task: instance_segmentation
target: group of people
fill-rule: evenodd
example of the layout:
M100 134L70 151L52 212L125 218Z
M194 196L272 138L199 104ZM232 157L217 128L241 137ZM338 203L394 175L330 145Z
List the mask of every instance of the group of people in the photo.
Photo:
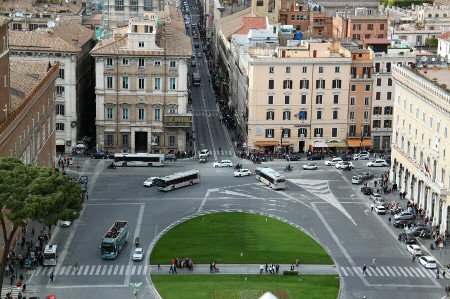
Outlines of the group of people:
M263 264L260 265L260 274L266 273L273 274L278 274L279 272L280 265L278 264L270 264L266 263L265 265Z
M193 271L193 261L192 259L187 257L188 258L184 258L178 259L180 258L174 258L172 259L169 271L169 273L174 274L178 273L177 272L177 268L179 269L184 268L188 268L189 271ZM158 262L158 269L160 269L160 265Z

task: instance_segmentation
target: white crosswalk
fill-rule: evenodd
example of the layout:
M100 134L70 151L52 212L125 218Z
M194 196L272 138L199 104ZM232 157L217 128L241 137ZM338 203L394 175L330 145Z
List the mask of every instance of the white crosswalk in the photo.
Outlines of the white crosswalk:
M400 277L423 278L430 278L435 277L435 270L427 269L419 267L411 267L389 266L378 266L374 268L367 266L366 277ZM339 267L340 271L343 276L363 276L362 267Z
M193 115L196 116L205 116L209 117L214 116L220 116L220 113L218 112L194 112Z
M9 287L11 286L4 286L2 289L1 294L1 298L5 298L7 294L7 293L11 292L12 298L17 298L18 295L21 290L22 289L15 286ZM26 290L29 291L29 289Z
M136 275L145 275L149 274L149 269L148 265L136 265L128 266L130 265L80 265L77 269L72 266L43 267L40 267L34 271L34 276L49 276L53 272L55 276L109 276Z

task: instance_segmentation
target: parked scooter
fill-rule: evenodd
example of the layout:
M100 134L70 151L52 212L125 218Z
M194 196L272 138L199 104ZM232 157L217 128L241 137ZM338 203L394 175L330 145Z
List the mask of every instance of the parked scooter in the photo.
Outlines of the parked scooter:
M116 166L112 163L108 165L107 168L108 169L116 169Z

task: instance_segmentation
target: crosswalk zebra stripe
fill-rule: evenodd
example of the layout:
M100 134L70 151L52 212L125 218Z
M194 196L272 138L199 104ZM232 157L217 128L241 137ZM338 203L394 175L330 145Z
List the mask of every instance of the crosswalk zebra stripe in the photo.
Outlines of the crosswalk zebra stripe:
M407 276L406 272L401 268L403 267L398 267L399 270L406 278Z
M426 269L428 270L428 273L430 273L430 277L435 277L436 274L434 270L430 269Z
M395 271L398 276L401 276L401 274L397 269L396 267L392 267L394 271Z
M346 268L350 276L354 276L354 274L351 268L349 267L345 267L345 270Z
M345 269L344 267L339 268L341 269L342 273L346 276L348 276L348 274Z
M381 270L387 275L385 276L390 276L390 275L387 270L383 267L381 267Z
M125 275L129 275L131 268L129 264L128 266L127 264L126 269Z
M413 275L411 271L410 271L408 267L403 267L408 274L408 276L414 277L413 276Z
M96 270L95 275L99 275L101 270L101 266L102 265L98 266Z
M384 274L380 269L380 267L376 267L374 270L378 271L378 272L380 276L384 276Z
M107 275L111 275L114 265L110 265L108 266Z
M106 272L108 265L103 265L101 273L102 276L106 274Z
M143 275L147 275L148 273L148 266L146 263L144 267L144 271Z
M119 269L119 265L116 265L114 268L114 270L113 275L117 275Z
M389 267L388 266L386 267L387 269L390 273L391 274L394 276L396 276L396 275L393 270Z
M71 273L72 267L73 266L67 266L66 270L65 275L69 275L70 271Z
M87 265L85 268L83 275L87 275L88 271L89 273L90 265Z
M378 275L377 271L373 268L372 267L368 267L367 272L369 273L373 272L373 275L377 277Z
M83 273L84 267L85 266L80 266L76 274L79 275L81 275L82 271Z
M427 275L423 273L421 269L419 268L415 268L418 273L419 273L421 277L427 277Z
M125 265L122 265L120 268L119 275L123 275L125 269Z
M142 265L139 265L136 273L138 275L140 275L142 269Z
M132 266L131 275L134 275L136 270L136 266L134 265Z
M40 267L36 270L35 275L39 275L43 268L44 267Z
M415 271L414 267L409 267L409 270L415 275L413 276L420 277L416 271Z

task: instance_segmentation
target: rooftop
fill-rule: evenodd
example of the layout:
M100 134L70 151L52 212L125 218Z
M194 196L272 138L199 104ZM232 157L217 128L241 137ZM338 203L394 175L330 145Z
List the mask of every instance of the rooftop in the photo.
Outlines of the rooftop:
M446 32L438 36L437 37L437 38L445 40L450 41L450 31Z
M386 38L367 38L369 39L364 39L364 43L365 43L369 45L389 45L392 43Z
M450 70L446 69L415 69L415 71L423 76L433 83L440 85L446 85L445 88L450 88Z
M252 17L256 17L255 16L252 12L251 7L248 8L240 11L222 18L219 21L219 25L224 36L228 39L242 28L244 24L244 18Z
M243 17L242 27L233 34L248 34L251 29L265 29L266 27L266 19L263 17Z
M5 17L0 17L0 27L1 27L10 22L10 19Z
M13 1L2 1L0 4L0 11L11 13L18 12L23 13L27 13L48 12L49 14L54 13L60 13L77 14L81 13L82 5L80 0L76 1L72 0L66 2L66 1L61 0L56 3L50 3L50 1L44 4L42 1L28 0L15 0Z

